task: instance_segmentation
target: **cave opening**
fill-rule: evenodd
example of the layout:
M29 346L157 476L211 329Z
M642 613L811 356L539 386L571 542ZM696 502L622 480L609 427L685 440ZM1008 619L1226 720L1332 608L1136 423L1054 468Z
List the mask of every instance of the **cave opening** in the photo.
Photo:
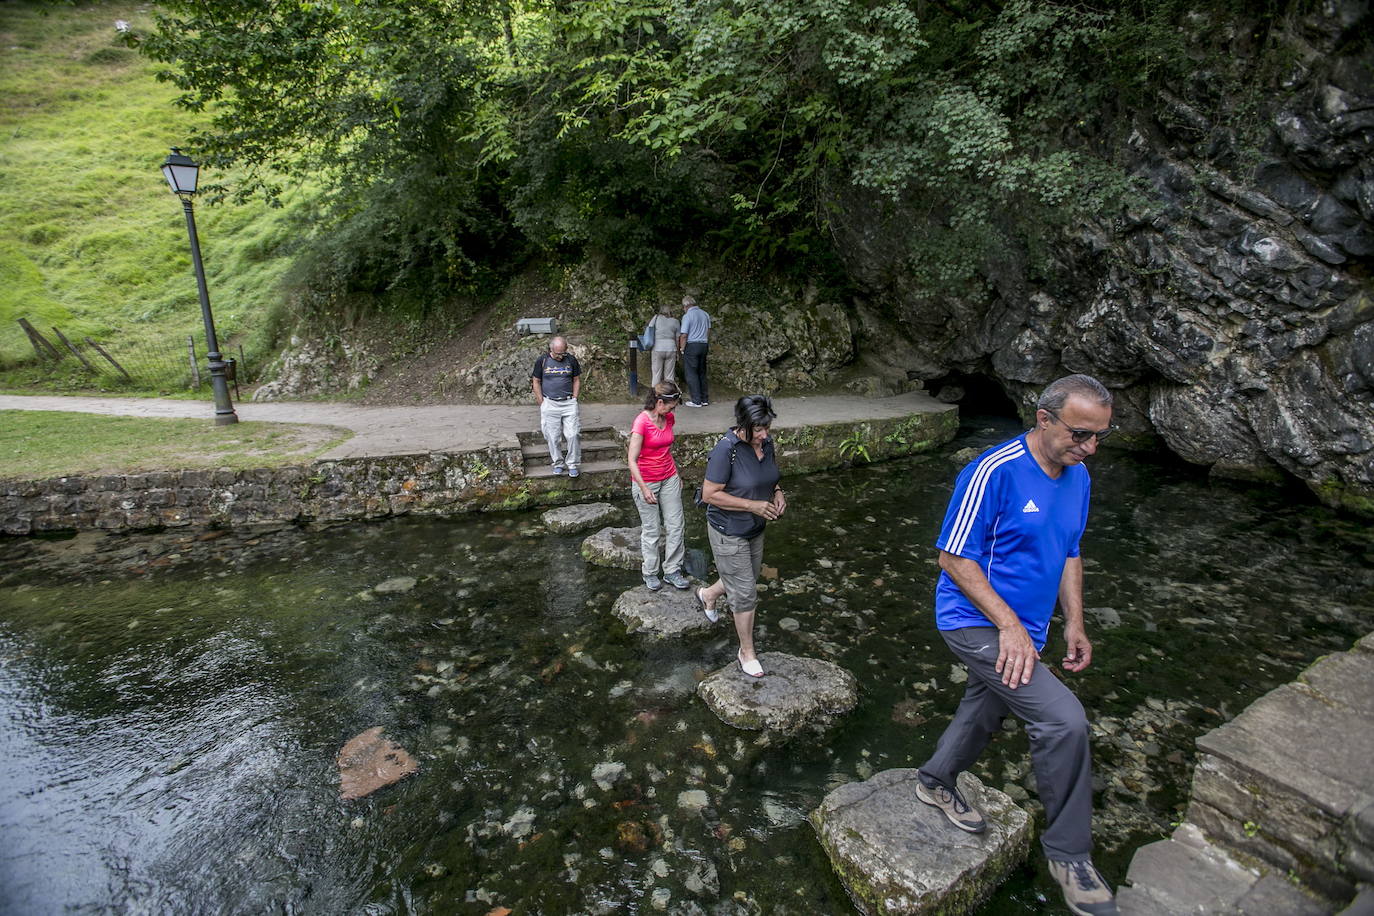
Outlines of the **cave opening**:
M942 377L926 381L926 389L939 399L958 406L962 425L991 420L1010 421L1015 424L1021 424L1020 415L1014 402L996 379L981 373L952 372Z

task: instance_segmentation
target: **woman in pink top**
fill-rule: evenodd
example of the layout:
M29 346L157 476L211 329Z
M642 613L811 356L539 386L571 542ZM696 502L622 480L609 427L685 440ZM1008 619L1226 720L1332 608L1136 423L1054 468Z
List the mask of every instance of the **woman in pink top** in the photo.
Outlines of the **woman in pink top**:
M674 408L681 402L680 391L672 381L663 381L654 386L646 397L644 411L637 416L632 427L628 450L628 464L633 483L633 497L641 519L642 574L646 587L652 591L660 590L664 580L678 589L689 589L690 583L683 573L684 549L684 521L681 493L681 481L670 450L674 437ZM660 581L659 547L666 530L666 546Z

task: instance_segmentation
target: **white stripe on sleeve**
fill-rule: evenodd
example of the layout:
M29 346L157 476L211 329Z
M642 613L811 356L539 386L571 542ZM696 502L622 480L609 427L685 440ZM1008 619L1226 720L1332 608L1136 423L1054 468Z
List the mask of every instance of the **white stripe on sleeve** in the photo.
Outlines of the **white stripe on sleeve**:
M981 459L966 489L945 550L956 555L960 555L972 530L974 522L978 514L988 481L995 470L1002 465L1021 456L1025 450L1021 440L1017 439Z

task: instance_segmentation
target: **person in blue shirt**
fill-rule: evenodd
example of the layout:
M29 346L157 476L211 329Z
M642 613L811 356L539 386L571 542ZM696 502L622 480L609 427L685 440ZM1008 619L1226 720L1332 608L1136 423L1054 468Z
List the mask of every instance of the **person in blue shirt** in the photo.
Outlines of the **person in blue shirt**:
M1041 844L1071 912L1087 916L1117 914L1113 893L1091 861L1092 778L1087 717L1077 697L1040 661L1056 602L1063 612L1067 650L1061 666L1068 672L1082 672L1092 661L1092 646L1083 627L1083 566L1079 543L1087 522L1091 483L1084 463L1111 432L1112 394L1095 379L1085 375L1071 375L1051 383L1039 397L1033 429L982 454L960 473L937 542L941 571L935 597L936 625L953 654L968 668L966 693L932 756L919 768L916 795L939 810L958 828L975 834L986 830L985 820L957 789L957 776L977 759L1008 713L1022 719L1029 736L1037 789L1047 817Z
M684 371L690 397L684 406L692 408L708 406L709 394L707 379L707 361L709 333L712 323L710 315L700 308L693 297L687 295L683 300L684 311L677 340L679 351L682 355Z

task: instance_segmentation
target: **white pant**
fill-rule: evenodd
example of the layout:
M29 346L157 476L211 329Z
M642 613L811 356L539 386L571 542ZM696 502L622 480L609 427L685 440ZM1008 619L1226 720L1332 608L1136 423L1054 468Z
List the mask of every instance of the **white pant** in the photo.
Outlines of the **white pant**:
M677 357L677 349L663 351L655 350L651 351L652 373L652 384L656 386L661 380L674 381L675 369Z
M564 457L559 447L560 432L568 450L566 467L571 469L578 468L580 461L580 420L577 400L573 398L561 401L544 398L540 406L540 417L541 431L548 446L551 463L555 468L564 467Z
M680 476L676 474L666 480L646 483L647 488L656 496L657 504L647 504L638 485L632 484L634 501L640 515L641 535L642 574L646 576L657 575L659 571L659 548L666 530L666 548L662 566L663 573L682 572L685 553L684 542L684 517L682 504Z

